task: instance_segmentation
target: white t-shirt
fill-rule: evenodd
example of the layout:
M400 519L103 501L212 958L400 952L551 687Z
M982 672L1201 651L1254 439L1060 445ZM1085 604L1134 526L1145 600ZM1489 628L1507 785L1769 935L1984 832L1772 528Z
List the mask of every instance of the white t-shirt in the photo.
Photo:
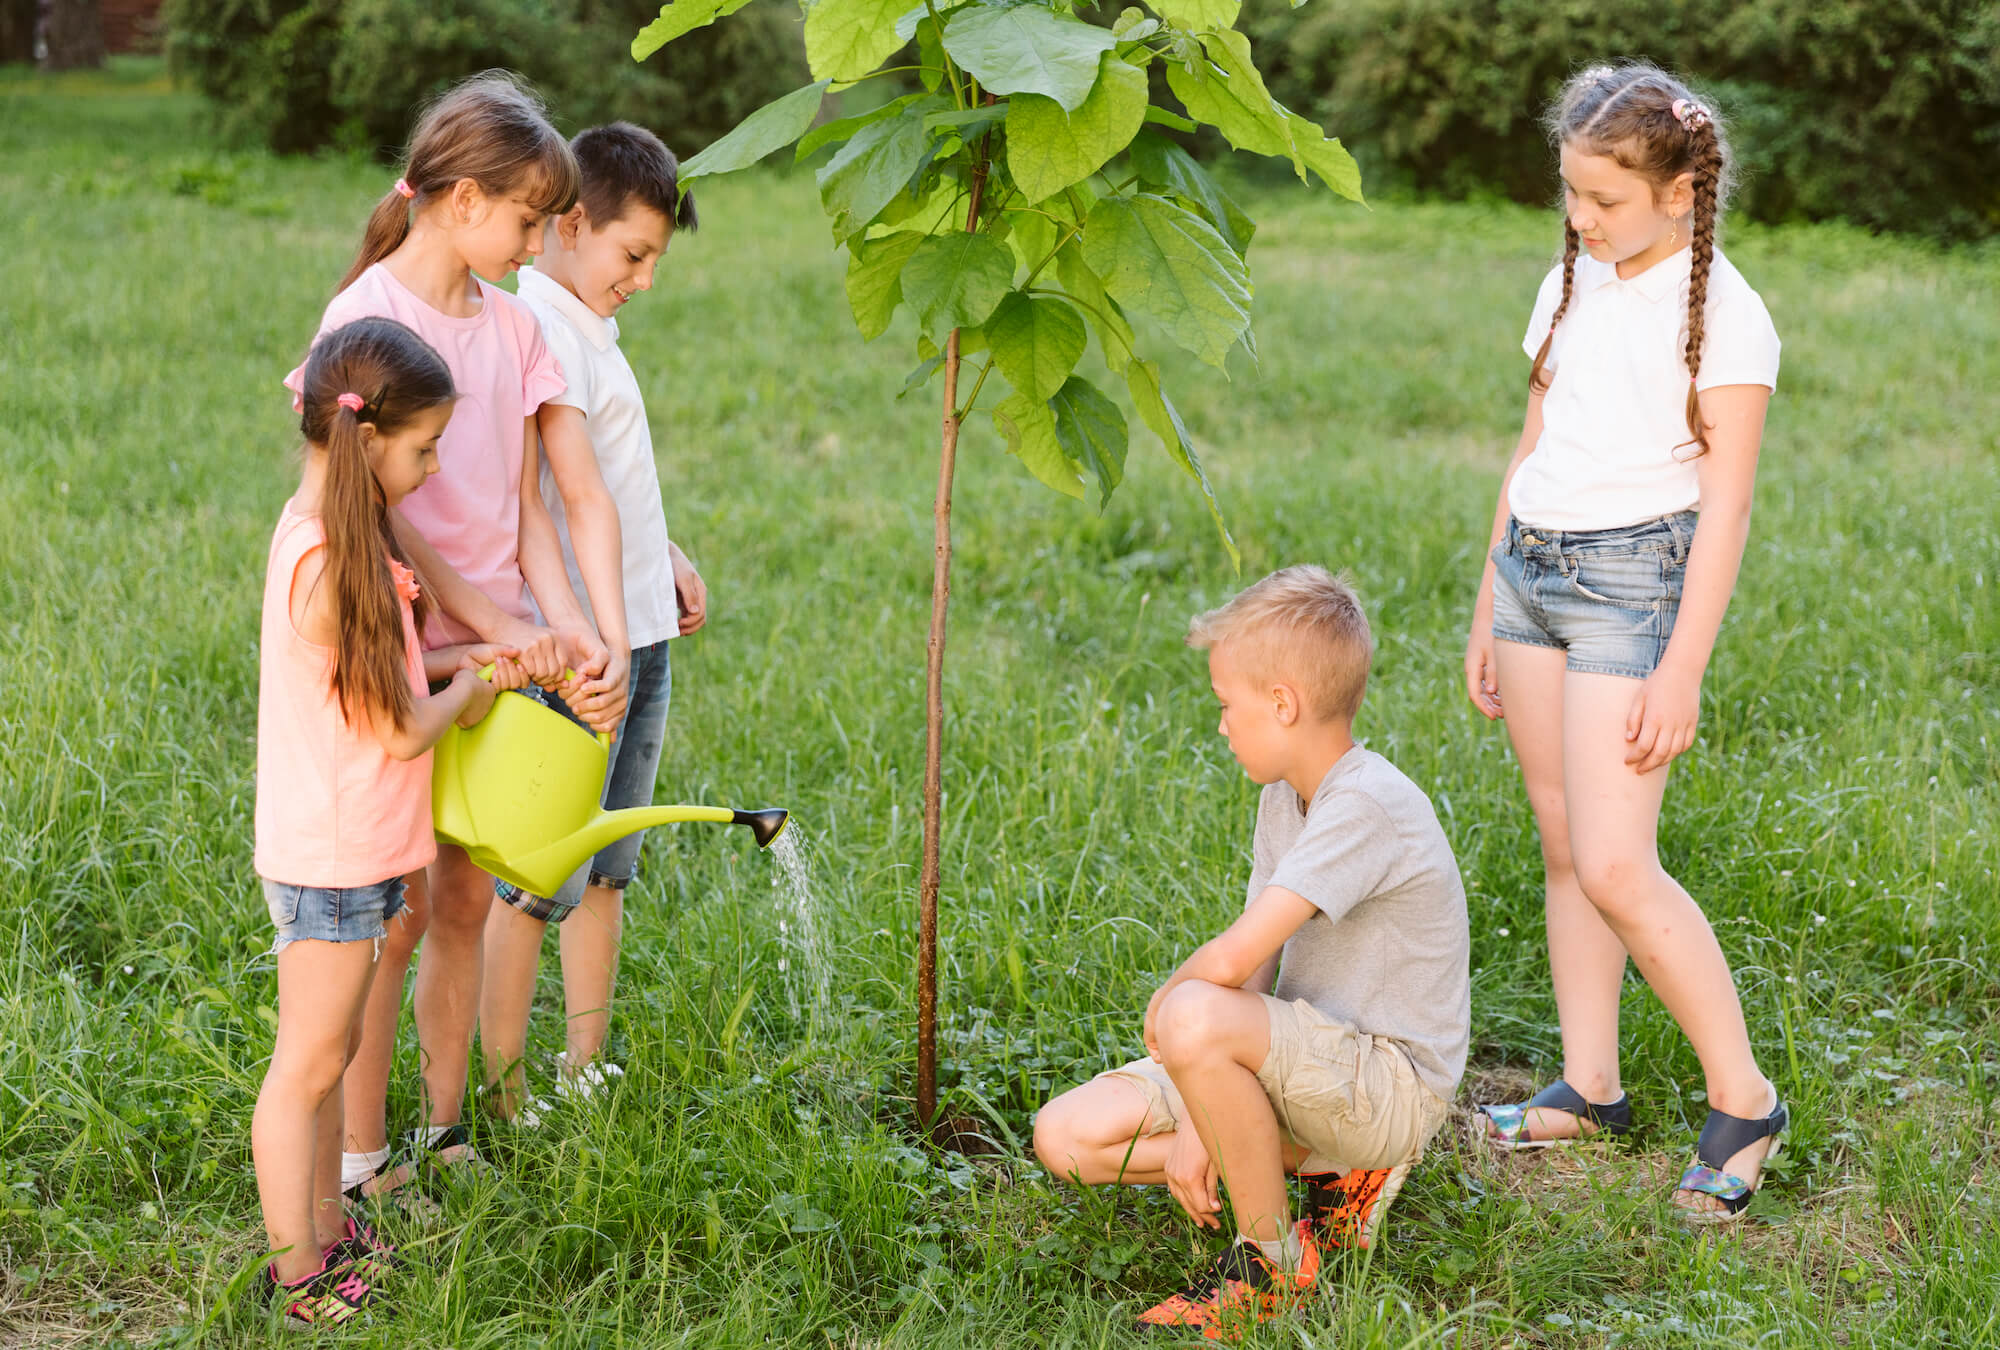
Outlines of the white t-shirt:
M602 477L618 509L622 538L625 599L630 643L634 649L678 636L678 610L668 546L669 539L648 423L640 387L618 344L616 322L596 314L564 286L530 266L519 271L519 296L540 323L545 344L563 367L568 388L548 401L581 410ZM576 559L563 500L544 454L540 478L542 496L558 530L574 594L589 612L589 596Z
M1510 482L1509 508L1522 523L1554 530L1607 530L1699 507L1699 477L1685 414L1688 379L1684 355L1691 252L1685 247L1631 279L1619 279L1614 264L1578 257L1569 309L1556 329L1546 369L1554 375L1543 401L1543 433ZM1737 384L1759 384L1775 389L1781 344L1763 301L1719 250L1710 269L1698 390ZM1563 292L1560 264L1544 279L1522 344L1531 359L1541 347Z

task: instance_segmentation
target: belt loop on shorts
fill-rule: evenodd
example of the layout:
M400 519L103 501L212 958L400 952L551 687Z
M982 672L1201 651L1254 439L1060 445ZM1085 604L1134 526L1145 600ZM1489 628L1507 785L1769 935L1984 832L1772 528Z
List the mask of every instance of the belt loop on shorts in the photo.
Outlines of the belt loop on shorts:
M1672 541L1674 562L1677 566L1686 564L1691 549L1692 531L1684 528L1685 513L1676 513L1666 519Z

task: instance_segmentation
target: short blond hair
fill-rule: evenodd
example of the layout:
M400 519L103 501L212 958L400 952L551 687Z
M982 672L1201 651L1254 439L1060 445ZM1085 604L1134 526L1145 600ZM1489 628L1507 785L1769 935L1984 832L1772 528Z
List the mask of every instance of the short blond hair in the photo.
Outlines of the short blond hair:
M1220 606L1192 618L1187 639L1189 647L1206 651L1227 642L1239 643L1256 677L1295 684L1314 715L1323 720L1352 720L1362 703L1373 653L1372 633L1362 606L1347 579L1316 565L1299 564L1271 573Z

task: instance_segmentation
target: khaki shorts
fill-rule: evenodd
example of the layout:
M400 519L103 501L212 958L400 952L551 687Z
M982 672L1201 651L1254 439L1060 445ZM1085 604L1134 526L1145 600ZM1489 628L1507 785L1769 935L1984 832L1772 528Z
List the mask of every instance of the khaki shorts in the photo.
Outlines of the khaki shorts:
M1257 1077L1283 1131L1310 1153L1300 1172L1338 1172L1396 1167L1416 1162L1448 1114L1448 1105L1421 1082L1405 1049L1392 1039L1373 1036L1331 1019L1304 1000L1285 1002L1262 995L1270 1023L1270 1049ZM1163 1066L1146 1057L1098 1076L1132 1082L1145 1096L1149 1108L1141 1133L1148 1136L1174 1130L1189 1119L1185 1103Z

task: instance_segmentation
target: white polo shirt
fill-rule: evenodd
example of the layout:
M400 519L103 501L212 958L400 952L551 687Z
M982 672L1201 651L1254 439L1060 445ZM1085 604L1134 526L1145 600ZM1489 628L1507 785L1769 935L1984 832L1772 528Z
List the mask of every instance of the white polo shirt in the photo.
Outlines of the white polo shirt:
M1619 279L1614 264L1578 257L1569 309L1555 331L1547 368L1554 376L1543 400L1543 435L1512 478L1508 507L1522 523L1552 530L1594 530L1620 527L1699 507L1699 479L1685 414L1688 381L1684 353L1691 251L1683 248L1631 279ZM1698 390L1737 384L1759 384L1775 389L1781 343L1761 298L1718 249L1710 269ZM1545 278L1522 343L1531 359L1541 346L1563 293L1560 264Z
M625 598L630 642L634 649L678 636L678 614L660 486L641 389L618 344L616 321L598 316L568 289L531 266L519 270L519 295L539 322L546 346L562 367L568 389L547 401L581 410L603 479L618 509L622 537ZM545 455L541 467L541 492L559 534L573 591L589 613L589 596L577 563L563 501Z

